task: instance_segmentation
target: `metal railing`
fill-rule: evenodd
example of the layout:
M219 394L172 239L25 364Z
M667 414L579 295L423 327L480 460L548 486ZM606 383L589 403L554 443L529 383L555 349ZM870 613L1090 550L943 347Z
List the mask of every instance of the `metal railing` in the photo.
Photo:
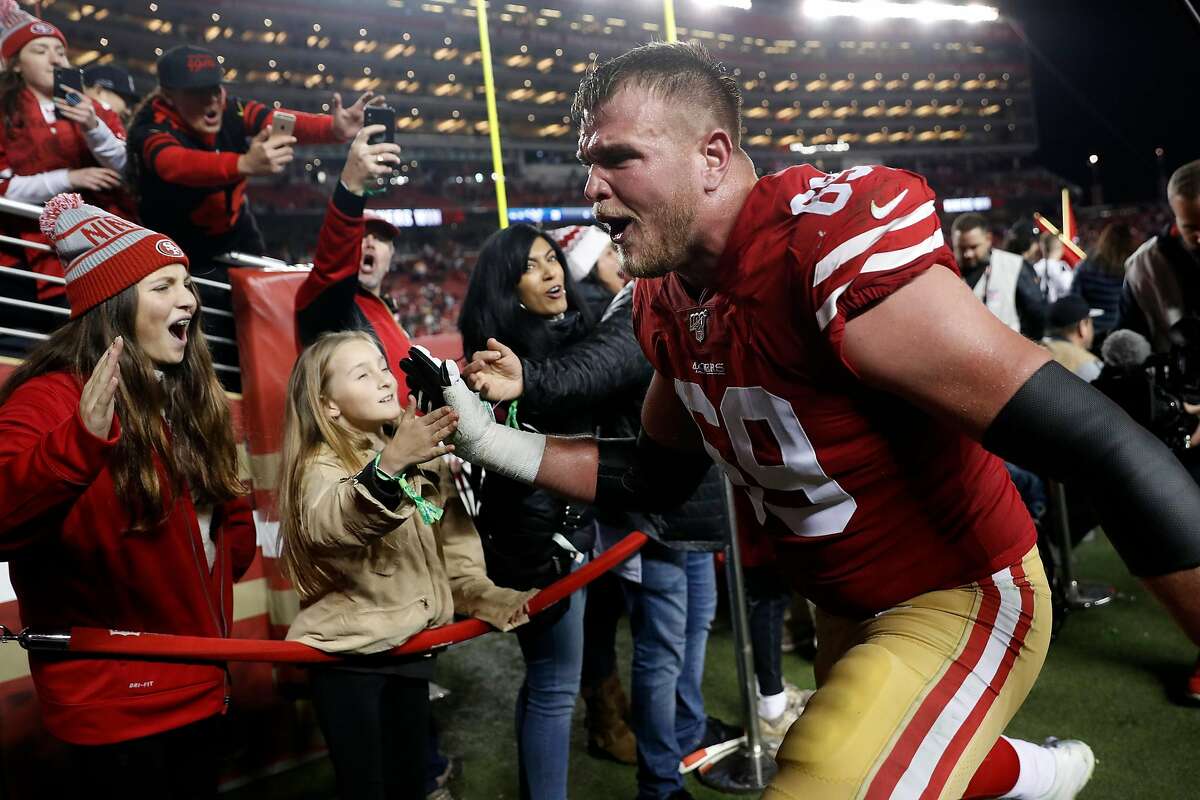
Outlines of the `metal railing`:
M205 337L208 342L220 346L219 356L214 352L214 370L236 385L241 379L229 283L193 276L192 282L204 290L203 319ZM62 306L13 297L0 294L0 307L17 308L47 316L47 325L38 325L42 330L0 324L0 337L12 337L37 342L48 338L48 332L70 317L69 309ZM230 252L216 257L216 261L227 266L254 268L268 271L301 272L310 269L310 265L293 265L279 259L236 252ZM0 197L0 213L31 220L39 219L43 206ZM63 285L65 278L13 267L0 267L0 276ZM54 249L46 243L0 234L0 246L16 247L39 252L50 252ZM62 317L61 321L53 321L53 317Z

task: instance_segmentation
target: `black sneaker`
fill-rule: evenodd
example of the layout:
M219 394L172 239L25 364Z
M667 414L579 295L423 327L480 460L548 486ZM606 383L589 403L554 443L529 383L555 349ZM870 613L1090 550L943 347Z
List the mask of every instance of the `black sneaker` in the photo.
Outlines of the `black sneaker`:
M704 735L696 749L702 748L742 737L745 733L743 728L729 724L713 716L707 716L706 721L706 727Z

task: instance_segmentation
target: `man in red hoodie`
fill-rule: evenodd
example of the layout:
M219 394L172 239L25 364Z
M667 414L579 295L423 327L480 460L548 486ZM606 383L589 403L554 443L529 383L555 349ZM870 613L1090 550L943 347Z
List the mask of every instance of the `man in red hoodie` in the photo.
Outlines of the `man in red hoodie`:
M351 140L362 126L363 110L373 95L366 93L349 107L342 107L340 95L334 95L331 114L321 115L287 111L295 116L294 136L270 136L275 110L258 102L229 97L223 84L223 70L215 54L203 48L183 44L166 52L158 61L159 88L135 115L129 138L142 221L172 237L187 252L199 275L203 273L215 255L232 250L260 254L266 249L244 196L247 176L279 174L292 159L295 143L329 143Z
M397 229L385 220L365 213L365 189L368 181L388 175L399 160L399 146L392 143L368 144L369 136L384 130L383 126L370 126L361 130L351 145L343 171L332 198L319 234L313 269L300 289L296 299L296 317L300 340L305 347L327 331L362 330L372 333L380 342L388 362L393 368L409 352L410 340L381 295L382 283L391 263Z

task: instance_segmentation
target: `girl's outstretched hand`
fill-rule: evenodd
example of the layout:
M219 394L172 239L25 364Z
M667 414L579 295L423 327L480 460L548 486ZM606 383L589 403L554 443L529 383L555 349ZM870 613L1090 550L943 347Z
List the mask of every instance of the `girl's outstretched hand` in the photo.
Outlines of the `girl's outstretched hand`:
M458 414L449 407L443 407L418 417L416 401L410 396L407 405L396 422L394 434L381 453L379 467L387 473L393 475L402 473L415 465L431 460L454 450L453 445L442 443L453 435L458 426Z

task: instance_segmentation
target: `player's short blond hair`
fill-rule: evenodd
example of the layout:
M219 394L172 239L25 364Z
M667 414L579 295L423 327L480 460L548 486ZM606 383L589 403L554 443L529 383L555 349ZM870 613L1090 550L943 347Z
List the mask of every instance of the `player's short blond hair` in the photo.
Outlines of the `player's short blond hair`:
M656 42L640 46L605 62L594 62L583 78L572 105L572 116L579 125L585 116L593 116L622 88L632 85L647 89L663 98L687 104L689 108L704 107L711 112L721 127L729 134L734 146L740 146L741 114L742 101L737 83L723 64L699 43L681 43Z

